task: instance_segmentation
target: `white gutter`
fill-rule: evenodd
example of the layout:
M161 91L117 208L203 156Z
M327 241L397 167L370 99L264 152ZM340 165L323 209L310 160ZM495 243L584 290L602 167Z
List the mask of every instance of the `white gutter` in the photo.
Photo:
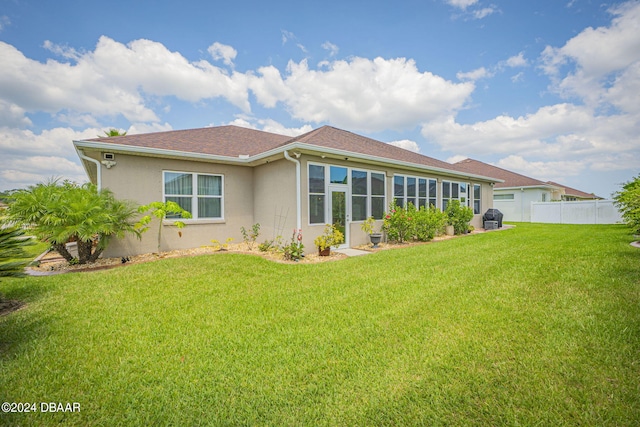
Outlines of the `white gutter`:
M296 164L296 225L296 230L301 230L301 195L300 197L301 191L301 172L300 161L289 156L288 152L285 149L284 154L284 158Z
M95 159L89 157L85 155L84 154L81 150L80 151L76 145L75 148L78 155L82 160L89 161L95 164L97 172L96 171L97 189L101 191L101 165L99 161ZM88 171L85 166L85 172L86 170L88 176L90 176L89 172Z

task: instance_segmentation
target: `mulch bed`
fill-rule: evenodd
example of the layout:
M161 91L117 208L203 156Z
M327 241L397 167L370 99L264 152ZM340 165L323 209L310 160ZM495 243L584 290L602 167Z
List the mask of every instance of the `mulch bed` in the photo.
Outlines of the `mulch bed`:
M51 252L39 258L39 265L28 267L27 273L33 275L47 275L64 273L102 270L135 264L145 263L162 259L211 254L235 253L256 255L275 262L293 264L304 264L333 261L346 258L346 255L332 251L330 256L321 257L316 253L308 254L299 261L285 261L281 253L273 252L260 252L257 248L257 243L251 251L245 243L229 245L228 249L222 250L211 247L203 247L191 249L169 251L158 254L150 253L120 258L99 258L95 263L80 265L71 265L55 252Z

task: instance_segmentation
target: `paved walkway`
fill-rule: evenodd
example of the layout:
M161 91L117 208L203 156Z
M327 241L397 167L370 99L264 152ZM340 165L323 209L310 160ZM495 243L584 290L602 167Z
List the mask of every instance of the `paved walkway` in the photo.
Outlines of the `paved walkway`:
M338 249L333 251L344 254L348 256L349 257L367 255L372 253L373 252L366 251L350 248L347 248L343 249Z

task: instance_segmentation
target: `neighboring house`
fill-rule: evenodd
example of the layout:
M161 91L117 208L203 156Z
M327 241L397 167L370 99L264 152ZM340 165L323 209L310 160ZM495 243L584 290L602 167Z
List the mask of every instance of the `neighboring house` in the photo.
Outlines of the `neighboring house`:
M333 127L325 126L294 138L235 126L221 126L208 128L91 139L73 142L91 182L113 191L116 197L146 204L154 201L173 200L193 214L180 235L171 228L172 221L165 221L162 250L191 248L211 244L212 238L222 242L230 237L241 241L240 227L261 223L259 241L282 236L284 243L290 239L293 229L301 229L306 252L314 251L313 239L322 232L325 223L336 223L345 233L345 247L364 244L367 238L360 228L364 219L372 215L380 226L386 209L393 198L404 207L409 201L418 206L434 205L441 208L454 198L474 208L475 214L472 224L481 228L481 214L493 206L492 185L500 180L483 175L462 171L454 165ZM146 233L141 242L132 237L113 242L105 254L113 257L155 251L154 237Z
M480 175L497 177L504 182L495 183L493 197L494 207L502 212L506 221L530 222L531 218L531 202L540 202L580 200L599 198L597 196L579 191L554 182L545 182L478 161L471 159L465 159L455 164L459 169Z
M562 189L560 196L562 201L572 201L595 200L603 200L603 198L598 196L593 193L588 193L550 181L546 183L558 187Z

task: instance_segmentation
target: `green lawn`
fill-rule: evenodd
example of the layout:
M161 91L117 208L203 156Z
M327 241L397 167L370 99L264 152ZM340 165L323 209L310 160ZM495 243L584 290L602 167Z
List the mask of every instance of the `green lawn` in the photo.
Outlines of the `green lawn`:
M279 264L248 255L222 254L167 260L97 272L3 281L0 290L8 298L28 301L27 307L0 319L0 402L35 402L40 412L40 402L80 402L81 413L0 414L0 424L17 425L321 425L525 425L559 426L564 425L640 425L640 249L631 247L629 230L621 226L586 226L519 224L515 229L478 235L315 265Z

